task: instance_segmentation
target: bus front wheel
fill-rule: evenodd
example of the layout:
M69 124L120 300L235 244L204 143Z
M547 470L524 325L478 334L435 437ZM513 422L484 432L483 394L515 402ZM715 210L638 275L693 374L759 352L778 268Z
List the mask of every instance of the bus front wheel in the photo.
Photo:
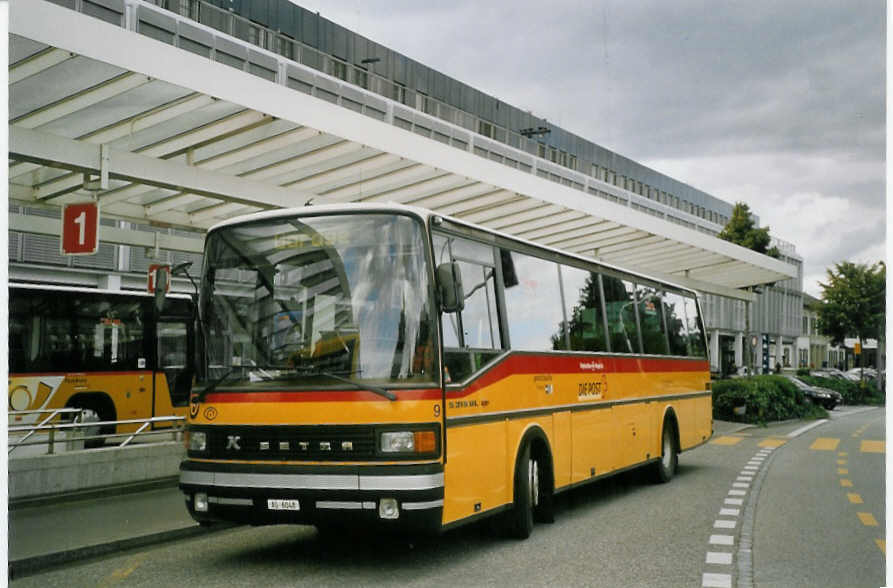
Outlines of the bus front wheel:
M540 469L538 460L532 457L530 443L525 443L516 464L514 482L514 497L512 509L508 512L507 525L507 530L510 536L519 539L525 539L529 537L532 531L534 523L534 510L539 505L541 488Z

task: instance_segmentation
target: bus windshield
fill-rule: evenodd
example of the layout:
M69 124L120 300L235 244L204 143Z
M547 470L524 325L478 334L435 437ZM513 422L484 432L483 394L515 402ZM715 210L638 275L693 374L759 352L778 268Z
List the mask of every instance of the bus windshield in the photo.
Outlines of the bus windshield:
M427 264L425 232L421 221L406 216L377 214L274 218L220 228L208 235L200 304L201 317L205 330L205 368L199 378L199 386L266 390L270 389L392 385L417 385L436 381L436 354L434 350L435 314Z

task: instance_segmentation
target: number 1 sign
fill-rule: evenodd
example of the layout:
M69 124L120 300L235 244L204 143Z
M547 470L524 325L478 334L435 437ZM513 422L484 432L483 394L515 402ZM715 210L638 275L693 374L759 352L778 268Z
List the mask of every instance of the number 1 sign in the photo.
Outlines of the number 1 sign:
M86 255L95 254L98 248L99 205L95 201L85 203L73 203L64 205L62 212L62 227L61 250L63 255Z

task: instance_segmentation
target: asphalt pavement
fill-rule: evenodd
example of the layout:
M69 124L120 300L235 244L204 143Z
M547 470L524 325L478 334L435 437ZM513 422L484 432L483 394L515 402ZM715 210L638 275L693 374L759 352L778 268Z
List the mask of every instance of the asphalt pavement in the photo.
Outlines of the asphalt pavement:
M214 531L229 526L200 527L189 516L184 503L184 497L172 480L169 486L121 494L105 495L101 494L86 498L34 504L12 508L9 512L9 579L32 574L75 561L87 559L130 549ZM752 425L714 421L714 437L746 430Z

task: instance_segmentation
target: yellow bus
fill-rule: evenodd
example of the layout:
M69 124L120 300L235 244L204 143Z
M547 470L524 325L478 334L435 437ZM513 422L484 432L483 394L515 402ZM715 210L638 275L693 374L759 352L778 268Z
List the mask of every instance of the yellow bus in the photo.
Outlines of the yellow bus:
M110 421L147 418L155 416L185 416L193 376L194 340L193 328L194 306L188 295L169 295L163 314L156 314L153 297L147 293L19 283L10 283L9 288L9 411L43 411L38 414L11 415L10 425L33 424L43 420L57 408L80 408L85 421ZM91 435L133 432L140 424L89 426L85 433ZM102 444L101 438L86 441L88 447ZM159 422L156 426L171 426Z
M413 530L442 530L497 514L512 536L528 537L535 521L552 521L555 494L634 467L649 466L658 481L673 478L679 453L707 442L712 432L710 380L704 333L695 292L416 208L393 205L354 204L275 211L227 221L212 228L207 235L199 308L205 336L187 424L187 458L181 465L180 483L190 514L201 523L225 520L254 524L297 523L327 528L366 524Z

